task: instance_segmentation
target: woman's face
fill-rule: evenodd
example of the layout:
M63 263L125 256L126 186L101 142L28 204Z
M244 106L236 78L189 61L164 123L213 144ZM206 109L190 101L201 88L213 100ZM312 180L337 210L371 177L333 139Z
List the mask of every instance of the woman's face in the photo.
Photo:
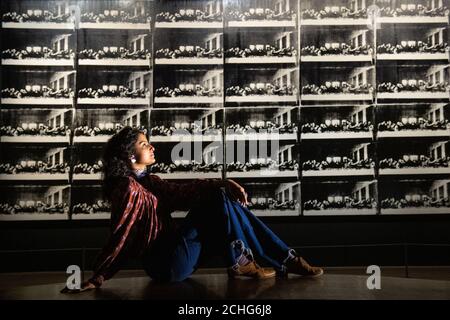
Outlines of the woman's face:
M145 135L141 133L142 134L139 134L138 138L135 144L135 155L136 163L132 164L137 168L143 167L154 164L156 162L154 152L155 148L150 144L149 143Z

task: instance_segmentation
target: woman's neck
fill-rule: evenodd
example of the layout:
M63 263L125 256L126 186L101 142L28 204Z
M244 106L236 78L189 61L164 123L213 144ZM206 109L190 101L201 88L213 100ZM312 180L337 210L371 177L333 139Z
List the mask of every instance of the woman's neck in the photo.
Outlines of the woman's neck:
M145 169L147 168L141 168L137 169L133 169L133 173L139 178L145 175L147 170Z

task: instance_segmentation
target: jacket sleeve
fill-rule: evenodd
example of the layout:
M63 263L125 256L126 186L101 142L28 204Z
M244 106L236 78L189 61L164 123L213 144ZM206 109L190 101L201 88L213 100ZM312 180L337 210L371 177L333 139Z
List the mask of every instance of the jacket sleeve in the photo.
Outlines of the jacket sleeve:
M132 178L127 181L118 183L111 197L111 208L112 212L111 219L111 233L108 241L101 251L96 260L94 267L94 275L89 281L99 287L104 281L109 279L120 270L121 263L135 247L136 234L140 226L138 224L147 209L155 211L157 199L151 193L147 192L143 188L139 188L137 183ZM156 213L151 211L149 217L154 217Z
M143 178L143 185L158 197L158 199L163 199L169 208L169 211L182 210L188 210L194 206L220 188L225 186L224 180L218 179L196 179L190 182L182 183L172 182L162 179L156 175L149 174Z

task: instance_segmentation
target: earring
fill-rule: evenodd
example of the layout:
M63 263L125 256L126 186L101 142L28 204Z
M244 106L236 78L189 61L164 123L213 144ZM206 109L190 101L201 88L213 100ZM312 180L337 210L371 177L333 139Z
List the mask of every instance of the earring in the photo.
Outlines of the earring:
M132 155L130 159L133 164L136 163L136 159L134 155Z

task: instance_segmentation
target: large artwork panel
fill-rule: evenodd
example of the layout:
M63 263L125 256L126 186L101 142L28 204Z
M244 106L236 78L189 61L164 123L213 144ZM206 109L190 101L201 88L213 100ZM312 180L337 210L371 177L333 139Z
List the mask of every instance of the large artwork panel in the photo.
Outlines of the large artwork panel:
M110 207L101 190L103 147L111 136L125 126L138 127L144 131L155 148L156 162L148 171L171 181L185 182L197 178L229 178L241 183L248 192L251 211L260 216L338 216L449 214L450 132L449 2L445 0L190 0L183 1L147 0L11 0L1 2L2 19L1 38L0 177L0 220L59 220L108 219ZM176 212L174 216L183 217L186 212Z

